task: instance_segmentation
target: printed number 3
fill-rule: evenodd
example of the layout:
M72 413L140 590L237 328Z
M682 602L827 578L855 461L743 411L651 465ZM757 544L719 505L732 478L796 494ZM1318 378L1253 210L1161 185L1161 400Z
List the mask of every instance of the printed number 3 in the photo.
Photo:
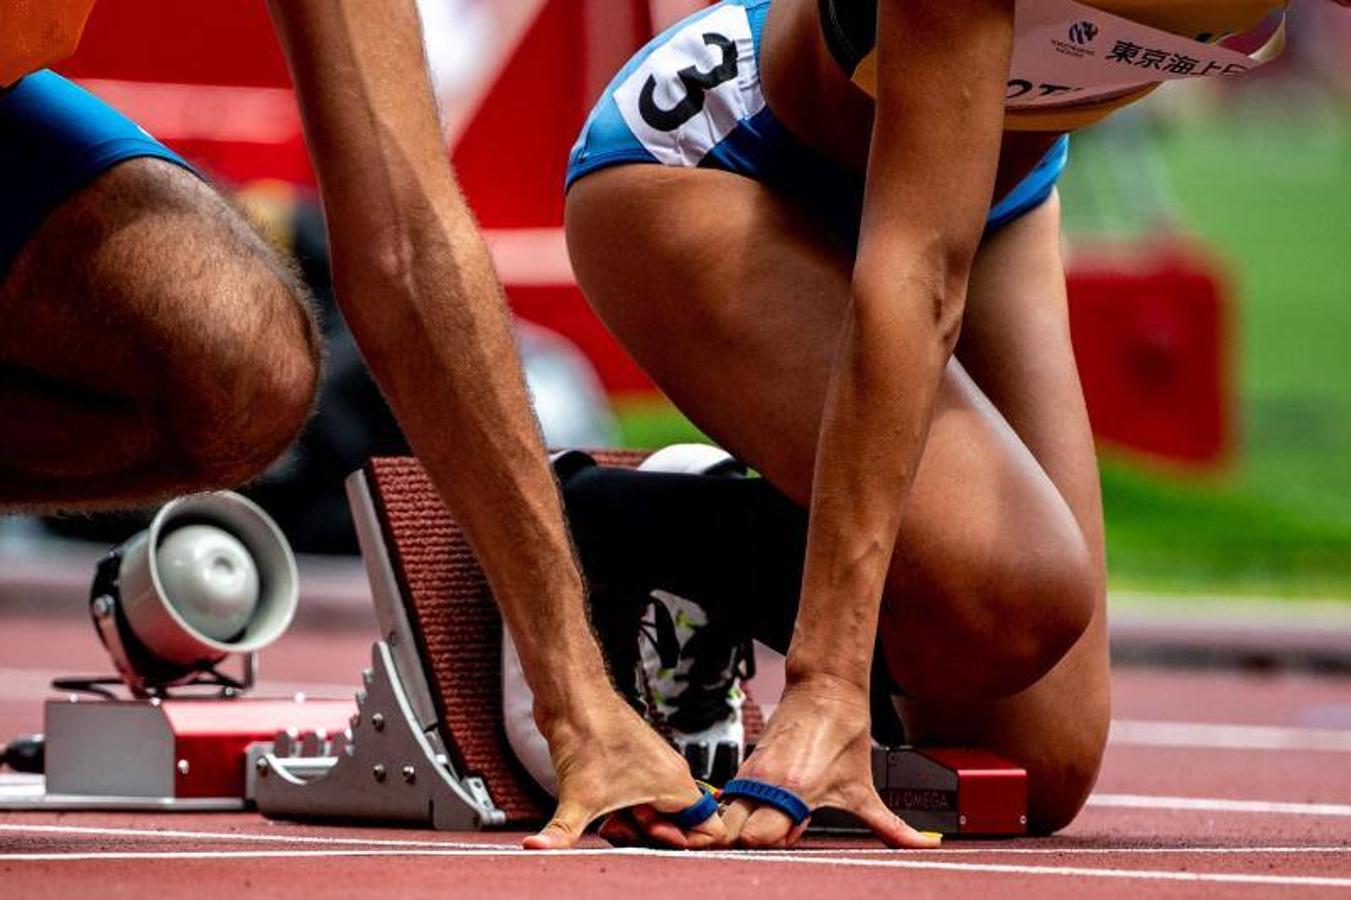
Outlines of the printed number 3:
M707 46L719 48L722 52L722 62L709 72L703 72L693 65L679 71L676 75L687 93L672 109L662 109L655 100L657 81L655 76L650 76L644 85L639 98L639 111L643 119L654 128L663 131L674 131L703 110L706 92L736 77L738 73L736 43L717 33L705 33L702 37Z

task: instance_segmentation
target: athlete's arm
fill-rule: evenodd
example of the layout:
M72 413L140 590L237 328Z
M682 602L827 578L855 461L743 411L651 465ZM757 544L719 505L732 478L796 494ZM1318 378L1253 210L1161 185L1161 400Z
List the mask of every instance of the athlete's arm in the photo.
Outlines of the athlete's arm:
M926 437L939 383L957 340L970 268L982 234L996 174L1013 29L1013 0L879 0L878 59L879 81L852 301L837 351L819 438L801 604L788 656L786 691L761 740L740 775L793 788L811 805L848 809L891 846L931 847L935 839L917 833L886 809L871 780L869 723L869 673L882 593L908 492ZM783 814L738 799L725 816L730 837L753 846L777 846L800 835Z
M991 201L998 158L1013 30L1013 0L883 0L879 1L877 98L860 240L853 276L853 300L834 367L818 445L802 606L789 661L791 678L830 676L866 689L880 599L908 490L925 441L936 391L959 334L969 273Z
M678 809L699 796L686 768L613 692L585 613L582 582L565 528L559 494L530 408L503 298L486 250L451 173L426 67L418 14L413 0L269 0L300 101L307 141L318 173L331 241L337 298L355 339L416 452L447 505L466 529L510 628L536 701L536 716L557 758L561 747L572 747L573 779L561 771L561 814L539 845L553 846L574 841L591 818L618 807L656 800ZM609 759L594 758L593 746L612 751Z

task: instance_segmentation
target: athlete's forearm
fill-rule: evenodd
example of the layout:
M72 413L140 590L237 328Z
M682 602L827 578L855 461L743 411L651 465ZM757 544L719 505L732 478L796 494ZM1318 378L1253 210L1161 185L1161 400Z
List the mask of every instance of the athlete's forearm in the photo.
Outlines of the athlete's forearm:
M790 682L826 674L866 689L883 587L900 526L903 507L927 434L933 402L951 346L934 317L916 309L919 300L941 303L956 316L961 298L937 299L932 287L917 282L897 285L908 292L903 304L891 296L857 296L844 328L829 389L817 451L802 598L788 662Z
M937 392L960 329L967 279L990 203L999 151L1003 96L1012 39L1012 5L1006 0L883 0L879 5L877 105L851 307L835 361L818 443L802 601L787 666L790 682L824 674L866 689L881 597L911 484L925 444ZM954 83L952 71L966 76Z
M528 677L541 705L566 707L570 694L609 684L584 612L581 578L571 552L557 489L528 400L502 295L485 248L450 172L425 64L414 0L272 0L271 5L301 102L307 139L320 181L331 240L338 300L351 330L412 445L446 503L466 529L515 638Z

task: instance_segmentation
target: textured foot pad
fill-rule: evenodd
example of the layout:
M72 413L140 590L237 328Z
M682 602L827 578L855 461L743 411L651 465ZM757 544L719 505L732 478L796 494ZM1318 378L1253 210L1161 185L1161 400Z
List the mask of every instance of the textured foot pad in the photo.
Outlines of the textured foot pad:
M418 638L418 653L435 698L442 738L460 775L482 777L496 806L505 813L507 828L531 827L546 821L554 805L517 762L508 745L503 728L501 674L501 620L486 581L464 533L445 508L420 463L411 458L376 458L367 463L366 472L383 534L411 625ZM603 465L635 467L647 455L645 451L594 451L593 456ZM749 699L743 708L748 741L757 738L764 722L758 707Z

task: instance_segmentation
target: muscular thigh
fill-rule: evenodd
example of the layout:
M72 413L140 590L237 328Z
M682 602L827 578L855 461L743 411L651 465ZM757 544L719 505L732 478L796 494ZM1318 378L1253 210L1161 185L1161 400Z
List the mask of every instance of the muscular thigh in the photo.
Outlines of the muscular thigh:
M849 300L851 255L810 217L758 183L722 172L635 166L604 170L576 184L568 198L568 247L583 290L604 320L677 405L714 438L751 463L797 501L808 501L819 426L831 366ZM983 481L1011 473L1036 477L1036 464L956 362L943 379L930 445L940 445L947 464L922 480L957 478L959 467ZM958 437L970 443L964 451L948 444Z

